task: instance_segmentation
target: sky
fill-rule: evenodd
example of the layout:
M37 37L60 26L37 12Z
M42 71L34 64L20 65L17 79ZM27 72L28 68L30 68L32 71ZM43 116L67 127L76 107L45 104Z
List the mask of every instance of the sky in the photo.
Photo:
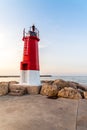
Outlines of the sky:
M43 74L64 75L87 75L87 0L0 0L0 75L15 75L20 74L20 62L22 61L23 49L22 33L24 28L28 29L33 23L37 27L40 32L39 52L40 66L40 73Z

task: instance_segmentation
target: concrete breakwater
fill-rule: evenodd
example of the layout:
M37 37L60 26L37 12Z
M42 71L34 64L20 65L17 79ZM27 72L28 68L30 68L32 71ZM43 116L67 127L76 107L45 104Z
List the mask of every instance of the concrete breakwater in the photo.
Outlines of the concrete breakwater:
M58 80L48 80L50 81L46 80L40 82L42 82L42 85L37 87L38 86L35 86L21 85L16 81L4 82L0 82L0 96L7 95L7 94L15 96L21 96L27 94L40 94L44 96L47 96L49 98L59 98L63 97L61 98L77 99L87 99L87 87L84 86L78 83L70 81L65 81L61 79L56 79Z

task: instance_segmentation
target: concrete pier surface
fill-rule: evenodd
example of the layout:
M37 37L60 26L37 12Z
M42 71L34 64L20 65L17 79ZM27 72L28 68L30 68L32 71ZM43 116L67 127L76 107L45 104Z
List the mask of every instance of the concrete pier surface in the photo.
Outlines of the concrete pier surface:
M83 99L79 100L67 99L60 98L56 99L49 99L44 96L38 95L29 95L17 97L18 96L7 96L9 95L0 97L0 130L87 130L87 100Z

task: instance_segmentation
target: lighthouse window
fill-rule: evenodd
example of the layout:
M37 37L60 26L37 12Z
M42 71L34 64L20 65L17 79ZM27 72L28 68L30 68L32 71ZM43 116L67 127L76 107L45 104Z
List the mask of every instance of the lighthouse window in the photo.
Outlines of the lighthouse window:
M23 64L23 69L26 70L27 70L28 64Z
M27 43L25 43L24 48L24 55L27 55L28 53L28 47Z
M31 37L32 36L37 36L36 32L29 31Z

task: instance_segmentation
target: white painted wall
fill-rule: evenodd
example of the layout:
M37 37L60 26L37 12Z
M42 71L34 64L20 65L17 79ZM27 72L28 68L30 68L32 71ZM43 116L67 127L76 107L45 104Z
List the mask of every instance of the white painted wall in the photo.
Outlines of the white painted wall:
M20 73L20 84L24 84L32 86L37 86L41 85L40 78L40 72L36 70L21 70Z

